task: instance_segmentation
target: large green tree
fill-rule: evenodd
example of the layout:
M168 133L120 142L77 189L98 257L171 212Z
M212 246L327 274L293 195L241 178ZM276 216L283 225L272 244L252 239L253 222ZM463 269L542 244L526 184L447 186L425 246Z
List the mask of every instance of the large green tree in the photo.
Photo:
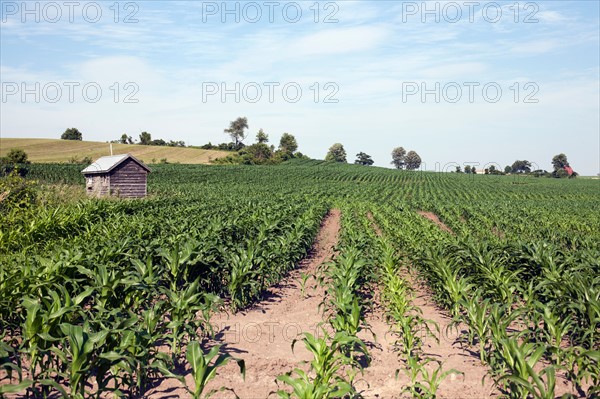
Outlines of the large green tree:
M560 169L564 169L565 167L570 166L567 157L564 153L560 153L562 154L555 155L552 159L552 163L554 170L555 171L556 171Z
M398 147L393 149L392 154L392 163L396 169L403 169L405 165L406 150L402 147Z
M82 133L76 128L69 128L65 130L65 132L61 135L61 139L66 140L77 140L81 141L82 139Z
M287 154L292 154L297 151L298 147L297 141L295 137L291 134L287 133L283 133L283 134L280 139L279 148L279 150Z
M419 169L420 166L422 161L420 156L414 151L410 151L406 154L405 161L405 166L407 170L414 170Z
M346 153L345 149L341 143L335 143L330 147L328 152L325 158L326 161L332 161L345 163L347 162Z
M236 148L240 148L243 141L246 137L247 134L245 130L249 128L248 121L246 117L239 117L235 120L230 122L230 126L228 129L224 129L224 133L228 134L231 138L231 139L235 144Z
M511 169L513 173L527 173L531 172L531 164L529 161L525 160L517 160L512 164Z
M254 163L260 164L272 158L273 152L267 144L263 143L257 143L244 148L244 149L240 151L244 151L248 154L253 158Z
M121 137L119 141L122 144L133 144L133 140L131 136L128 136L125 132Z
M371 156L363 152L359 152L356 156L357 156L357 158L354 163L356 164L369 166L373 165L374 161L372 160Z
M147 132L144 131L139 135L140 143L138 144L143 145L151 145L152 139L151 134Z
M256 139L257 143L262 144L267 143L269 140L268 135L264 132L262 128L260 128L258 134L257 132Z

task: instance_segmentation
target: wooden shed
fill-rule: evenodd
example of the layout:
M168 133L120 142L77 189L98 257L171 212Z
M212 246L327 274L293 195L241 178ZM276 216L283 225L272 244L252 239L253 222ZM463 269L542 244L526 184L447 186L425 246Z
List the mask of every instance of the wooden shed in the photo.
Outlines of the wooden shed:
M88 196L95 196L99 197L112 195L120 197L133 198L139 198L147 196L147 175L151 170L139 160L130 154L117 155L101 157L83 170L82 173L86 179L86 189Z

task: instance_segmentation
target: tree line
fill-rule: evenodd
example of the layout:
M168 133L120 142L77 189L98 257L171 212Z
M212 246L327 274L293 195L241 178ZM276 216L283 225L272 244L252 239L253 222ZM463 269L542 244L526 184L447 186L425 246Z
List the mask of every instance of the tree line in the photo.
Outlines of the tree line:
M175 140L166 141L162 139L153 139L150 133L145 131L139 134L139 142L124 132L119 139L110 141L111 143L130 144L148 145L155 146L185 147L186 146L184 141L173 141ZM66 140L72 140L83 141L83 133L76 128L69 128L61 135L61 139Z
M483 172L487 175L501 175L514 174L529 175L537 177L570 178L574 178L578 176L578 173L573 170L568 161L567 156L563 153L553 156L551 163L554 171L550 172L542 169L532 170L532 163L526 160L517 160L511 165L505 166L504 170L497 169L495 165L491 165L489 168L485 168ZM456 166L456 173L477 174L477 170L474 166L466 165L463 172L460 166Z
M269 145L269 135L260 128L256 135L254 144L247 145L243 142L249 135L248 119L244 117L239 117L233 121L222 131L230 137L231 141L214 145L210 142L199 147L191 146L195 148L231 151L232 155L212 161L221 164L275 164L293 158L309 158L298 151L298 144L296 139L291 133L282 133L277 149L274 145ZM494 175L517 174L532 175L538 177L572 178L579 175L571 167L565 154L561 153L552 158L553 172L540 169L532 171L532 163L526 160L517 160L511 165L507 165L503 171L493 165L483 170L484 174ZM395 147L391 154L392 159L391 163L396 169L415 170L420 168L422 161L418 153L413 150L407 152L403 147ZM186 147L185 141L166 141L162 139L153 139L150 133L145 131L139 134L139 141L134 140L131 136L124 134L117 140L111 141L115 143L179 147ZM325 161L347 163L347 154L342 143L335 143L329 149L325 157ZM68 128L60 137L65 140L83 140L83 134L76 128ZM371 155L359 151L353 164L371 166L374 162ZM478 174L477 169L473 166L467 165L463 170L460 166L456 167L455 173ZM23 154L13 154L17 158L22 159ZM2 159L3 163L13 163L6 159Z
M223 130L231 139L227 146L236 150L236 153L223 158L216 159L213 163L260 164L272 164L295 158L309 158L297 151L298 145L294 136L288 133L283 133L277 151L273 145L268 146L269 137L261 128L256 135L256 143L246 146L243 141L249 136L249 125L246 117L239 117L230 123L229 127ZM421 157L414 151L407 152L402 146L392 150L392 164L398 169L417 170L421 164ZM325 157L325 161L347 163L347 153L342 143L335 143L329 149ZM368 166L375 164L372 157L364 152L359 152L353 164ZM200 148L221 149L223 144L216 146L203 146Z
M422 162L421 158L416 151L411 151L407 152L403 147L397 147L391 152L392 159L391 164L397 169L415 170L419 168ZM327 155L326 153L325 161L347 163L347 155L342 143L334 143L329 149ZM374 162L371 156L363 152L359 152L356 156L355 164L359 165L370 166L374 164Z
M231 143L225 143L214 146L210 144L200 147L204 149L231 149L235 152L223 158L216 158L212 163L223 164L240 164L253 165L276 164L294 158L309 158L298 151L298 144L295 136L287 132L282 134L277 148L273 145L269 145L269 136L261 127L258 131L255 137L256 142L250 145L246 145L242 142L249 136L249 127L247 117L239 117L235 120L230 122L230 126L222 131L231 138Z

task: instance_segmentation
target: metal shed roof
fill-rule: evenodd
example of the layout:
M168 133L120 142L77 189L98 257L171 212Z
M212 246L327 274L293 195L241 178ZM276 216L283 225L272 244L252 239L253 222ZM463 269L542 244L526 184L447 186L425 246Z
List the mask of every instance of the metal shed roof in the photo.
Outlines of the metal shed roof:
M148 172L150 172L150 169L135 157L129 154L119 154L121 155L106 156L98 159L80 172L86 174L94 174L107 173L109 172L127 159L131 158L133 160L141 166Z

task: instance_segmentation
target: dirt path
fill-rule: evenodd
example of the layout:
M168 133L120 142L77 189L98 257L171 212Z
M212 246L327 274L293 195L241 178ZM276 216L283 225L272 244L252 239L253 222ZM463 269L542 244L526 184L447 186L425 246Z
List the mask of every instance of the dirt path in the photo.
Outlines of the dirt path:
M425 355L443 362L443 370L455 369L464 373L464 375L450 375L441 383L438 393L438 398L488 398L497 396L498 392L490 378L486 378L484 386L481 381L487 373L487 368L480 364L478 356L469 352L454 343L459 334L454 330L446 331L452 319L435 305L431 296L427 289L419 284L416 276L408 275L403 277L410 283L413 288L415 296L413 303L422 310L424 319L435 321L440 327L439 344L434 338L423 336ZM368 322L376 334L379 344L374 346L370 351L373 358L373 365L365 370L365 380L370 383L370 387L365 390L365 398L396 398L401 396L402 389L409 382L398 356L393 350L395 338L389 331L389 326L385 323L384 310L377 304L368 316ZM381 237L383 233L375 221L371 213L367 215L377 235ZM424 216L443 224L435 214L434 219L420 212ZM396 381L395 374L395 369L401 369Z
M441 332L436 333L439 343L430 337L425 340L424 351L429 356L443 362L444 370L455 369L464 373L464 375L450 376L441 384L439 390L441 398L484 398L497 397L500 393L489 376L487 376L483 385L482 381L488 371L487 366L481 364L478 354L461 347L456 341L460 331L454 328L447 329L453 319L435 304L429 291L418 283L415 276L406 276L407 280L412 284L415 296L413 303L422 310L424 318L436 322Z
M373 332L363 331L357 335L367 344L371 358L371 364L363 370L363 374L357 377L356 387L366 399L375 398L397 398L402 396L402 388L407 385L408 380L403 373L399 373L398 378L396 378L396 370L401 369L400 359L397 352L394 351L394 343L396 339L393 334L389 332L389 327L385 321L383 309L377 306L365 315L367 322ZM375 333L375 339L372 333Z
M454 343L457 333L445 334L445 329L451 320L430 303L426 295L416 292L417 296L413 303L423 311L423 316L438 323L442 332L438 343L431 337L424 338L424 351L426 355L442 362L444 370L455 369L462 371L465 375L450 375L442 382L438 391L438 398L488 398L497 396L498 392L495 388L490 378L486 378L484 386L481 381L487 372L487 368L479 363L479 358ZM364 370L363 382L355 384L362 390L365 398L388 398L411 397L407 395L402 396L402 390L409 383L409 379L404 372L404 367L400 360L399 354L393 350L396 337L391 333L383 315L383 309L375 308L367 317L367 321L377 337L377 343L373 340L372 335L367 332L361 333L360 337L369 345L369 352L372 357L372 364ZM400 369L397 379L394 373Z
M311 359L300 341L292 352L291 343L302 332L315 332L322 319L318 304L323 300L324 292L321 288L312 288L317 284L312 277L308 280L304 295L301 286L302 273L314 275L318 266L331 259L334 254L333 248L337 242L340 225L340 211L334 208L325 218L309 255L279 284L270 288L265 299L247 311L229 315L225 314L216 315L211 321L216 330L221 332L216 336L215 343L222 344L222 350L246 361L246 381L242 380L236 364L232 362L219 371L217 378L210 384L209 389L223 387L233 388L238 396L243 399L265 398L278 389L275 379L279 375L298 367L300 361ZM164 381L148 398L175 398L188 396L177 381ZM216 398L231 398L236 397L228 391L215 395ZM188 374L187 380L192 385L192 377Z

